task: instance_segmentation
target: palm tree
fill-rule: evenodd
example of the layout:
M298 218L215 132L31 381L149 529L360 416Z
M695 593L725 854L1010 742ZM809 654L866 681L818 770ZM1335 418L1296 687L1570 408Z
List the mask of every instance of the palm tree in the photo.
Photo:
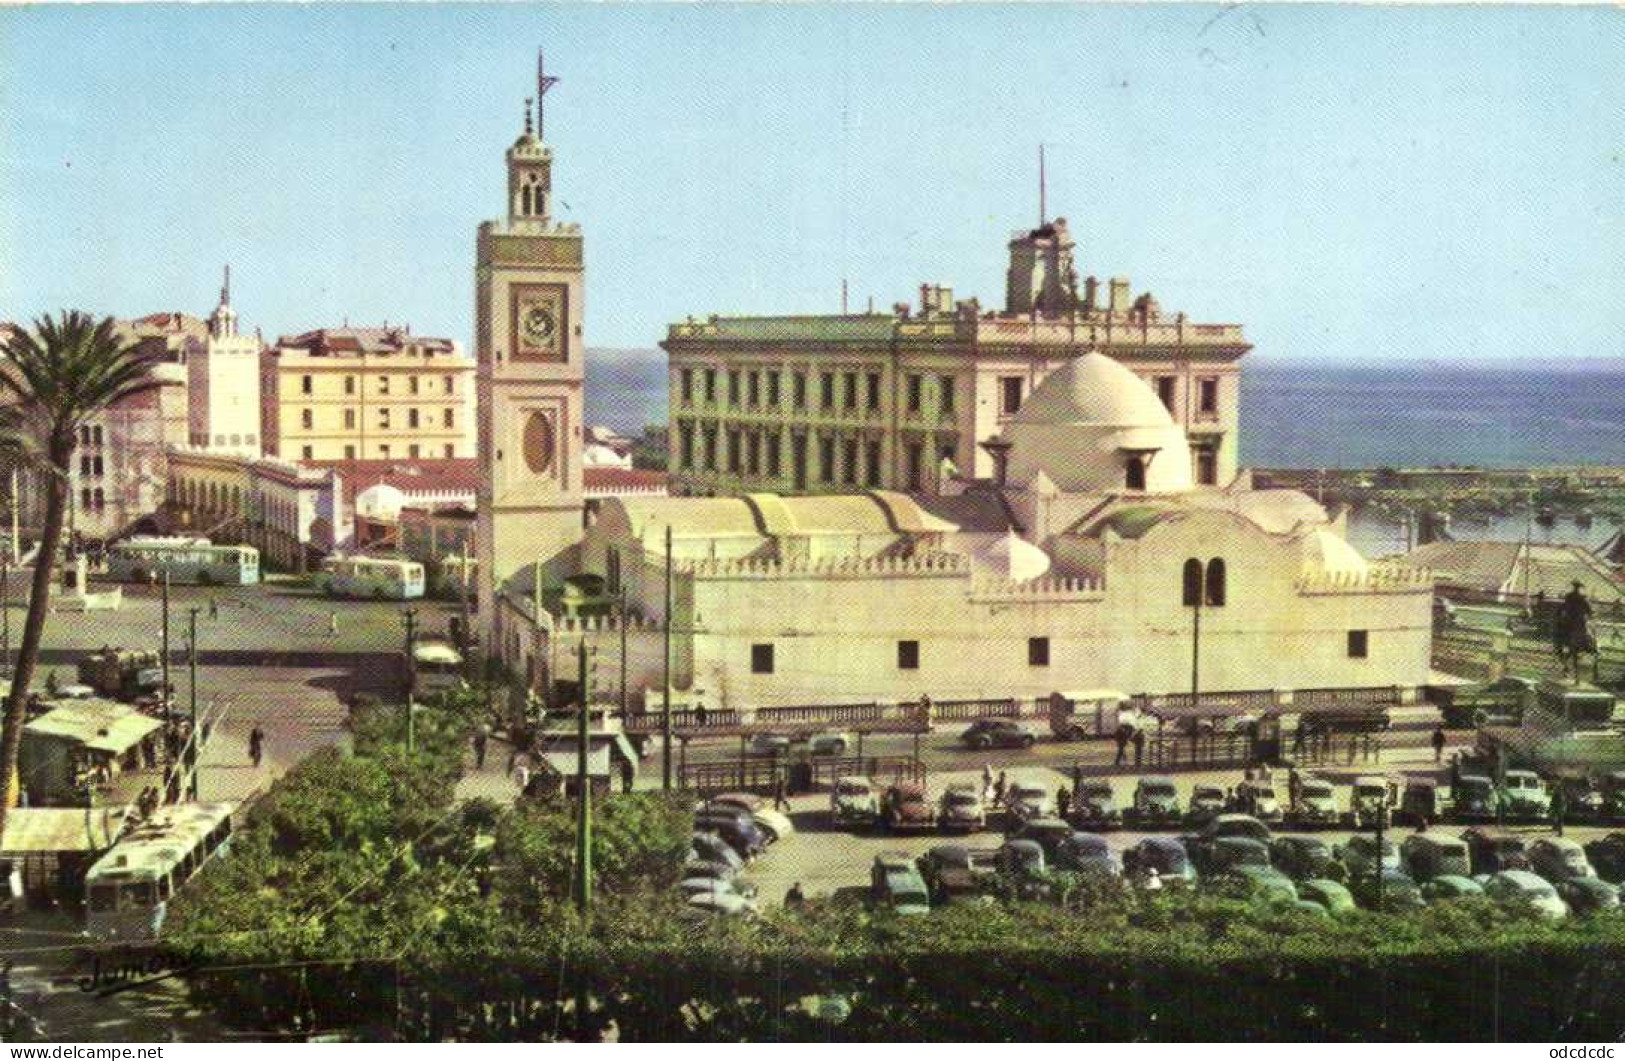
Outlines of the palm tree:
M39 478L47 491L44 521L34 568L27 614L0 733L0 834L4 834L5 816L12 799L29 688L37 661L68 501L69 476L81 426L95 414L116 403L161 386L149 371L162 355L122 342L112 317L100 320L79 311L62 311L55 320L48 316L36 320L34 335L15 327L0 346L0 400L8 402L9 437L24 448L25 459L44 472Z

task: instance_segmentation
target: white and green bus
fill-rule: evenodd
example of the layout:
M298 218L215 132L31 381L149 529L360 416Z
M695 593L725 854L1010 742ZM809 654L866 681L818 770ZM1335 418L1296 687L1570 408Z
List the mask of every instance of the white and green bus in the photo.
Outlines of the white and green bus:
M425 580L423 564L411 560L358 556L328 557L313 578L314 587L330 596L347 598L404 600L424 597Z
M236 802L192 803L161 806L151 817L135 825L92 865L85 877L87 933L100 940L138 941L156 939L162 932L169 900L212 858L224 853L229 843Z
M135 536L116 543L107 551L106 576L117 581L146 582L167 572L172 583L188 583L202 585L246 585L260 582L259 551L253 547L244 545L217 545L202 537L169 537Z

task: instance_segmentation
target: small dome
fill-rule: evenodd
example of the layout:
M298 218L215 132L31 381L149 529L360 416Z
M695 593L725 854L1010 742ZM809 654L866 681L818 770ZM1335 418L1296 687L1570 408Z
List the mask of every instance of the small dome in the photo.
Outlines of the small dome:
M1369 563L1343 538L1327 528L1317 528L1304 537L1304 564L1307 573L1363 575L1368 571Z
M1146 492L1163 493L1186 491L1192 487L1191 460L1187 438L1149 385L1116 360L1093 351L1058 368L1040 383L1003 431L1010 447L1007 478L1011 484L1032 488L1044 476L1062 493Z
M1051 565L1050 557L1040 548L1019 537L1013 530L975 549L972 557L975 567L1001 577L1019 581L1026 581L1041 577L1049 572Z

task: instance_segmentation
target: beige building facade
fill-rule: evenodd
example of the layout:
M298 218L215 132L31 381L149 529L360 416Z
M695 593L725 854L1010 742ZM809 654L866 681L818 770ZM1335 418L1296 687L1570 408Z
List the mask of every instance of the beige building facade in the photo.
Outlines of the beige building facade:
M230 271L227 265L219 303L208 320L208 336L194 347L188 355L188 443L193 446L250 457L261 455L260 341L255 336L240 334L237 314L230 301Z
M1250 348L1240 325L1191 323L1183 314L1165 314L1150 293L1133 296L1127 279L1078 281L1064 218L1012 238L1005 311L985 312L976 300L956 301L950 288L924 284L917 307L898 304L891 313L798 317L713 317L672 324L662 345L669 357L672 491L711 495L764 490L799 494L874 489L932 491L949 475L986 478L994 473L994 457L980 445L1000 432L1049 372L1085 352L1096 349L1122 362L1148 383L1188 437L1192 477L1202 485L1224 485L1237 475L1240 360Z
M277 346L262 353L259 365L265 453L285 460L306 461L468 458L474 456L474 363L453 339L413 336L408 327L322 329L279 339Z

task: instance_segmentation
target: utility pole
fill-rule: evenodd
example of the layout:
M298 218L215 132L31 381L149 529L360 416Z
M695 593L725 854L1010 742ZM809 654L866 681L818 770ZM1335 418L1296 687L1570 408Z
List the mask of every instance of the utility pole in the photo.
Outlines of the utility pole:
M167 736L173 725L173 711L170 667L171 663L170 632L170 573L166 564L162 578L162 590L161 673L164 719ZM169 746L166 739L166 753Z
M201 608L194 606L189 609L189 691L191 726L191 741L193 760L191 775L191 797L195 802L199 797L199 776L201 767L202 735L199 728L197 704L197 619Z
M7 676L11 674L10 632L9 615L9 583L12 561L11 549L0 552L0 668Z
M20 565L19 490L19 475L18 470L14 468L10 474L10 497L9 501L10 523L10 542L9 551L10 564L14 566Z
M627 713L628 639L626 601L626 589L624 581L620 588L619 603L620 641L619 708L623 723Z
M415 662L416 610L407 606L402 613L405 625L406 698L407 718L408 752L415 752L415 709L413 693L415 681Z
M671 706L672 681L671 674L673 590L673 533L669 522L665 530L664 646L663 655L663 697L662 720L663 772L663 790L669 791L672 787L672 729Z
M592 881L591 852L591 780L588 773L589 724L587 646L584 638L578 647L578 668L579 704L577 727L577 798L576 877L574 891L577 909L585 914L591 903Z

